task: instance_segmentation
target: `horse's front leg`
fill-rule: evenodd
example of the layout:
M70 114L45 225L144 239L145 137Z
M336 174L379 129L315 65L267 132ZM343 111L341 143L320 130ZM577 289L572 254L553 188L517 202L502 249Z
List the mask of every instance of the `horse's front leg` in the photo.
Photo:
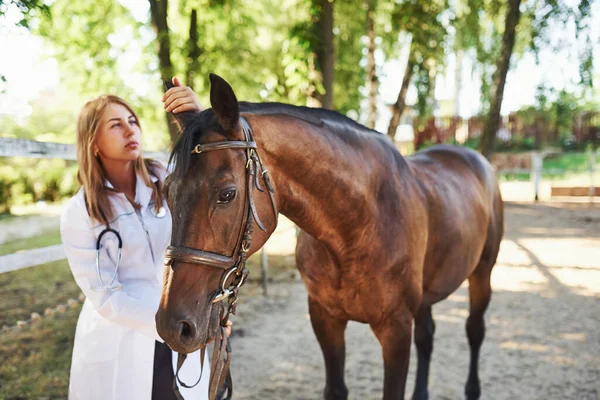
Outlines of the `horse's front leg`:
M401 308L377 325L370 325L381 344L383 353L384 367L384 383L383 400L399 400L404 399L404 395L409 363L410 353L413 315L405 308Z
M347 324L347 320L340 320L335 318L328 313L326 309L309 296L309 309L312 326L322 350L324 358L326 371L326 385L324 391L324 400L343 400L347 399L348 391L344 381L345 349L345 331Z

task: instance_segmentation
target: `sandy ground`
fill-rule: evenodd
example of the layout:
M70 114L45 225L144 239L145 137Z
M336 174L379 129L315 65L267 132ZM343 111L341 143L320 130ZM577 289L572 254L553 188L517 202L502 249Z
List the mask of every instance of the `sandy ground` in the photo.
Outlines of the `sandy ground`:
M506 205L506 233L492 281L494 292L487 314L487 335L481 351L480 372L483 399L585 399L596 400L600 398L600 207L581 204L533 204L512 203ZM320 399L324 382L324 370L321 353L309 321L305 289L300 281L270 285L270 297L263 298L255 286L242 289L232 342L234 355L233 366L236 399ZM465 284L456 293L434 307L436 331L430 376L430 399L463 399L463 387L467 376L469 352L463 326L468 313L468 290ZM383 379L380 346L367 325L350 323L346 332L347 347L346 380L351 399L381 399ZM414 345L406 393L408 398L414 387L415 359ZM275 239L281 242L286 235L280 235Z
M506 234L492 278L494 293L487 315L487 336L482 348L480 367L482 399L600 399L600 205L544 203L540 204L508 203L506 207ZM324 370L321 352L309 322L304 285L298 280L274 279L279 282L269 285L269 298L262 298L259 286L248 285L242 289L232 340L234 351L233 369L236 399L319 399L324 385ZM436 331L430 376L430 399L463 399L463 388L467 375L469 353L464 327L468 306L468 292L465 284L454 294L434 307ZM346 333L347 345L346 382L352 399L379 399L382 392L382 363L380 346L367 325L350 322ZM41 216L4 222L0 231L0 243L57 229L59 209L53 209ZM292 264L295 244L295 227L281 216L279 229L266 245L271 260L282 256L286 265ZM504 199L531 201L531 183L502 183ZM416 356L412 353L406 397L413 391ZM289 273L278 273L289 278Z

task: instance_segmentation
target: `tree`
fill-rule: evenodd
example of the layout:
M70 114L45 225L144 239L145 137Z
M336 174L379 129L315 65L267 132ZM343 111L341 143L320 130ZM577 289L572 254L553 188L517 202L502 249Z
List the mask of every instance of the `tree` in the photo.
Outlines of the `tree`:
M45 2L41 0L0 0L0 17L4 16L7 11L11 8L16 8L20 13L20 19L16 24L17 26L21 26L29 29L32 21L42 16L49 18L51 14L50 11L50 6Z
M501 41L496 41L499 45L499 51L488 52L492 56L485 58L497 60L496 68L493 75L490 101L484 129L480 143L480 150L487 158L491 157L499 124L503 93L506 77L510 64L511 55L515 52L521 54L530 49L538 60L539 51L542 47L550 45L553 37L545 34L551 26L555 30L561 27L566 27L569 21L574 21L576 28L576 37L586 34L586 44L584 51L580 55L580 71L582 87L589 88L592 83L588 78L593 67L590 49L591 49L589 26L590 14L590 4L589 0L580 1L576 6L571 7L565 2L558 2L554 0L541 0L526 4L526 7L520 7L520 1L514 0L508 0L506 4L506 19ZM555 48L563 47L567 41L562 44L558 44ZM500 7L496 2L492 2L493 7ZM482 80L482 91L486 88ZM521 8L525 9L521 15Z
M316 22L318 34L315 49L318 66L321 72L324 92L321 98L322 107L330 109L333 109L334 93L334 78L335 50L333 30L334 22L334 0L313 0L313 5L317 10L317 18Z
M186 85L194 89L195 78L200 65L201 50L198 44L197 10L193 9L191 12L189 33L188 52L188 63L186 75Z
M409 50L409 58L405 69L401 86L396 102L392 106L392 116L388 128L387 135L393 140L399 125L400 119L404 111L406 105L405 101L408 90L415 68L415 62L411 44L411 50Z
M368 107L367 127L374 129L377 117L377 100L378 82L376 70L375 55L376 40L375 23L376 0L367 0L368 5L367 14L367 36L368 40L367 63L367 75Z
M169 26L167 21L168 7L168 0L149 0L151 11L151 20L156 34L159 64L159 69L162 81L170 81L174 75L174 69L171 60L171 50ZM179 128L170 119L169 115L166 115L171 143L175 143L179 135Z
M406 105L405 101L407 91L415 71L419 71L420 81L420 92L424 92L426 96L431 92L432 81L429 77L431 69L443 65L445 50L443 45L447 35L447 28L441 17L448 7L447 1L443 0L432 1L427 3L415 0L398 3L392 15L392 21L396 32L404 32L410 35L411 39L409 55L400 90L396 101L392 106L392 115L388 128L387 135L393 140L401 117Z
M510 60L515 41L516 29L519 22L521 0L509 0L507 10L505 28L502 40L500 57L498 59L496 67L496 71L493 82L492 96L490 106L490 110L486 120L480 143L480 150L487 159L491 158L497 130L498 130L500 121L500 114L506 78L510 64Z

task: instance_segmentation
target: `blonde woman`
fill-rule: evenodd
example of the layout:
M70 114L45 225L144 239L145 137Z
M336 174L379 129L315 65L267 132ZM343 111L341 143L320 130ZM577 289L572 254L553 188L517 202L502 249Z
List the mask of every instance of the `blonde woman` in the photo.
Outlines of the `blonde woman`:
M65 206L61 220L61 236L73 276L86 297L77 325L72 360L69 393L70 400L116 399L146 400L155 399L167 400L175 398L172 386L175 357L157 333L155 323L162 283L163 254L170 241L171 229L171 216L162 192L162 184L168 172L159 162L143 158L140 122L138 116L127 103L118 97L105 95L86 103L79 114L77 125L77 154L81 189ZM193 91L173 78L174 86L162 97L167 112L200 111L201 107ZM188 385L194 384L200 375L199 354L188 356L179 374L182 381ZM209 363L205 360L203 377L196 387L179 389L185 399L205 399L208 394Z

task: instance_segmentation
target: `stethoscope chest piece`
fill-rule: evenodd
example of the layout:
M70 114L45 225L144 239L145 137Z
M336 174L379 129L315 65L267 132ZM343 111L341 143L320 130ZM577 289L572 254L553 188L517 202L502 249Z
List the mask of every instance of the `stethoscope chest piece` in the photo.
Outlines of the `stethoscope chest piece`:
M152 208L152 213L158 218L163 218L166 216L167 212L165 208L164 207L160 207L158 211L155 210L155 208Z

